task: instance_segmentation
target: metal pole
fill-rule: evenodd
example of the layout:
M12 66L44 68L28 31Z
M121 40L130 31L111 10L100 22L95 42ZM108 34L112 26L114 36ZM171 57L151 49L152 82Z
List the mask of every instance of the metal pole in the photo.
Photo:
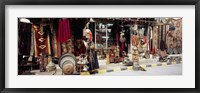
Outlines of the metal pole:
M107 42L108 38L107 33L107 23L106 26L106 50L107 48Z
M95 24L95 32L94 30L95 38L95 50L97 48L96 37L96 22Z

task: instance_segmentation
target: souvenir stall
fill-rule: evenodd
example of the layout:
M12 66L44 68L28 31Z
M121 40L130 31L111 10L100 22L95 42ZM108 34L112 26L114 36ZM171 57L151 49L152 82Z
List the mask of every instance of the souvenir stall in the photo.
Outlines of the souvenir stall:
M110 65L111 64L117 64L123 66L133 66L134 70L145 70L141 68L140 64L141 58L146 60L159 58L158 62L161 61L165 62L169 60L168 55L178 54L182 54L182 19L164 18L19 18L18 21L18 75L24 74L28 71L38 70L40 72L44 72L49 73L54 70L56 74L60 69L63 75L81 74L79 73L83 72L88 72L92 74L95 74L97 70ZM33 72L28 74L34 74ZM101 64L106 63L103 65Z

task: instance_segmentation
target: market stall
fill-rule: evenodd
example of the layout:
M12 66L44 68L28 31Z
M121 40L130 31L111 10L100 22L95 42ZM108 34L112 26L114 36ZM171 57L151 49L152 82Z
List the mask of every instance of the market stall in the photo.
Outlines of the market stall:
M176 56L170 59L168 55L178 54L182 54L182 18L19 18L18 25L18 74L20 75L27 71L39 70L39 72L45 72L56 71L61 68L62 74L68 75L75 74L83 72L88 72L94 74L98 72L97 70L105 68L109 68L110 65L125 66L132 66L134 70L141 70L146 71L139 64L143 64L142 60L148 60L160 58L155 62L166 62L174 60Z

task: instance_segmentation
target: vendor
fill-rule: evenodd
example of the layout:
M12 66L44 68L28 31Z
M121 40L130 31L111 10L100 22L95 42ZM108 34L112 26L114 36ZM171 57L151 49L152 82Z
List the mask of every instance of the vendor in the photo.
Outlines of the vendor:
M86 55L88 55L88 58L87 58L89 62L88 67L89 67L89 71L92 72L94 72L94 70L99 68L99 65L97 57L97 53L95 51L95 45L93 41L91 40L93 40L92 33L90 30L91 29L84 28L83 32L84 40L83 41L86 48Z

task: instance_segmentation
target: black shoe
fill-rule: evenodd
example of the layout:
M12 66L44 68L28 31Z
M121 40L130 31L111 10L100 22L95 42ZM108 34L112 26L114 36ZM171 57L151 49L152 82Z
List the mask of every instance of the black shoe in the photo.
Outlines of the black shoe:
M95 74L97 72L94 70L89 72L91 73L89 74Z

